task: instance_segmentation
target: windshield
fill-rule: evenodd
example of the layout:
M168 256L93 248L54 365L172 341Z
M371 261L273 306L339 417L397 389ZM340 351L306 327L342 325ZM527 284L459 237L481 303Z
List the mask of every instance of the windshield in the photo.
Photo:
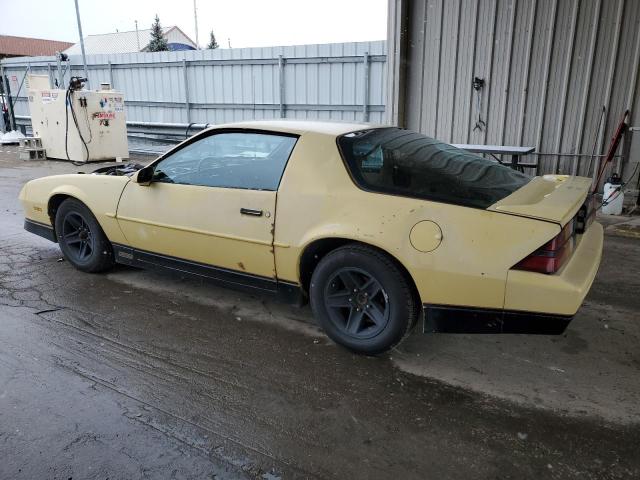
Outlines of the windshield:
M340 150L355 182L363 189L484 209L509 195L530 181L529 177L508 167L412 131L396 128L382 128L355 132L344 135L338 139Z

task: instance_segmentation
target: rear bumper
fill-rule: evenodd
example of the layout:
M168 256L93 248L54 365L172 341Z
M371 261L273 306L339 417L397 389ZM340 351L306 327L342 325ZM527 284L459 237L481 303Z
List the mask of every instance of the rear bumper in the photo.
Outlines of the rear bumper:
M33 233L53 242L57 243L57 239L55 233L53 229L50 225L46 225L29 219L25 219L24 224L24 229L29 232Z
M604 234L602 226L594 222L580 239L570 260L557 274L549 275L525 271L513 270L508 271L504 310L442 305L424 305L425 315L424 332L459 333L515 333L538 334L560 334L564 332L584 300L595 278L601 260Z
M572 316L551 315L531 312L514 311L440 305L424 305L425 317L423 332L444 333L465 333L469 334L486 333L540 334L545 335L555 335L563 333L572 319Z
M509 310L531 312L538 312L550 315L572 316L577 312L593 283L601 260L604 234L602 226L594 222L578 241L575 251L568 262L558 273L550 275L517 270L509 270L507 278L504 309Z

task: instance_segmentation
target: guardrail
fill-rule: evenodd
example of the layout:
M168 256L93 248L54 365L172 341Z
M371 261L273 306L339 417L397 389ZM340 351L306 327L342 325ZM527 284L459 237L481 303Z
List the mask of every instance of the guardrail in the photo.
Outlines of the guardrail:
M147 154L154 155L162 153L170 147L179 143L194 134L212 125L210 124L198 124L147 122L127 121L127 135L130 140L130 153ZM31 133L31 116L16 115L16 122L21 131L26 135Z

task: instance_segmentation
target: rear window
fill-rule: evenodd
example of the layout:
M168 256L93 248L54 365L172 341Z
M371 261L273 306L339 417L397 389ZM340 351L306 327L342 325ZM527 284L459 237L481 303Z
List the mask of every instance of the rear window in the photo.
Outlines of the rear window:
M341 136L338 140L338 145L352 177L358 186L366 190L424 199L484 209L512 193L530 181L529 177L497 162L465 151L415 132L397 128L384 128L354 132Z

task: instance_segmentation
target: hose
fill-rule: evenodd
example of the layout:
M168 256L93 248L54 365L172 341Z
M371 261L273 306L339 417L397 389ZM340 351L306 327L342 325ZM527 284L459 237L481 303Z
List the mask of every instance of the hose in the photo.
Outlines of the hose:
M71 77L65 96L65 151L68 162L69 161L76 166L81 166L85 164L89 161L89 152L88 145L84 138L80 129L73 103L73 92L82 87L82 79L78 77ZM68 150L69 115L69 110L71 110L73 120L80 139L84 147L86 154L85 162L78 162L71 160Z
M192 122L191 124L190 122L186 129L185 134L185 138L188 138L189 136L189 132L192 126L195 125L195 122Z

